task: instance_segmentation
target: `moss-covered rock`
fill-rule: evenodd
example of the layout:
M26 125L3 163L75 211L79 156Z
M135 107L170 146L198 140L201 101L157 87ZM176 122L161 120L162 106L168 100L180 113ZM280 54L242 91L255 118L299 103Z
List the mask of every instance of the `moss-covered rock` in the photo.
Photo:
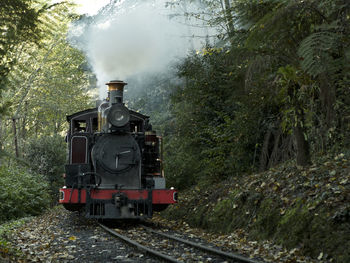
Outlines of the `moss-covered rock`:
M276 227L275 240L289 248L295 247L309 239L309 229L311 226L313 216L308 210L301 200L298 200L295 205L288 209L283 216L281 216Z
M262 201L257 213L256 219L253 223L251 229L251 236L256 239L260 240L263 239L267 239L273 237L276 232L276 230L280 217L280 212L277 203L273 199L267 198Z

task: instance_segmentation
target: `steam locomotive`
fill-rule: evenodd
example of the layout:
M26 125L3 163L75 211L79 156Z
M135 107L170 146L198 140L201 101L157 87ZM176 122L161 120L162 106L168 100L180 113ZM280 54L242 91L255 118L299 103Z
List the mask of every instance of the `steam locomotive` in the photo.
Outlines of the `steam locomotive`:
M67 137L67 141L69 148L69 162L65 167L65 184L60 190L60 197L59 201L67 210L76 211L82 211L87 218L110 219L143 218L152 216L153 211L161 211L169 205L177 202L177 192L173 189L166 189L162 163L162 141L152 129L148 116L139 113L128 109L123 102L123 88L128 84L118 80L108 82L108 97L98 107L78 112L66 117L70 125Z

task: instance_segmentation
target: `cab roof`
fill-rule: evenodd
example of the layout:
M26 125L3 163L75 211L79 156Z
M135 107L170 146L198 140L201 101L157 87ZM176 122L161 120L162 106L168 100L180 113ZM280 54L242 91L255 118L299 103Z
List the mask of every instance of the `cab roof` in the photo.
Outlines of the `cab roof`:
M81 115L85 115L90 113L92 114L96 113L97 115L97 108L90 108L92 109L88 109L71 114L66 116L67 122L68 122L72 121L70 120ZM150 116L144 115L135 111L129 109L130 115L131 115L145 120L150 118L148 117Z

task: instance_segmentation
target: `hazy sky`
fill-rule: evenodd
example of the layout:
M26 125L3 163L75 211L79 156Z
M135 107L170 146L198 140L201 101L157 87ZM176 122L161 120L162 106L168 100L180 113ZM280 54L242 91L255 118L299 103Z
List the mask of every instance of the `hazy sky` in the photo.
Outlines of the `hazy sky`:
M95 15L101 7L109 3L111 1L107 0L75 0L73 1L79 5L77 9L78 12L82 14L86 14L86 13L90 15Z

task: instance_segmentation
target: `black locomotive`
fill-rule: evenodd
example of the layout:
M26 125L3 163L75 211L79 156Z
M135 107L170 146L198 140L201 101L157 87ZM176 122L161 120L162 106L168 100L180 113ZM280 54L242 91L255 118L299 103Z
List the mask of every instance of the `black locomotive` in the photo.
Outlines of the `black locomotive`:
M177 202L177 190L165 188L165 180L162 167L162 148L161 137L158 137L149 122L149 117L128 109L123 102L123 90L126 83L117 80L108 82L108 97L96 108L78 112L67 117L70 127L67 136L67 140L69 147L69 162L65 167L65 186L60 189L60 201L66 209L83 211L85 216L89 218L114 219L151 217L153 212L163 210L170 204Z

